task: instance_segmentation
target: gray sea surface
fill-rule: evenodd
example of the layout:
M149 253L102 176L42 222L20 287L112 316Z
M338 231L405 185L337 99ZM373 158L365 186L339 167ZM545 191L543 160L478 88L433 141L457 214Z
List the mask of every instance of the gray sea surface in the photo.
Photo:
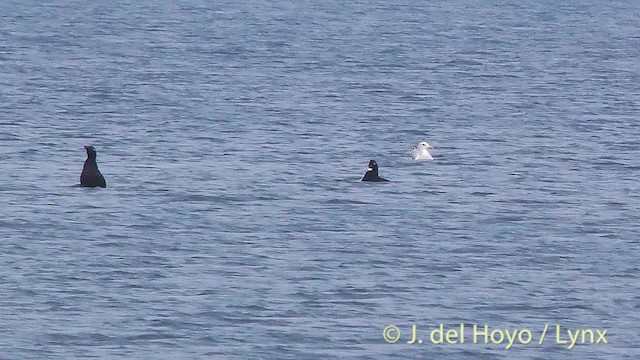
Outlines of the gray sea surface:
M636 1L283 1L126 0L60 1L0 1L0 359L640 359L640 2ZM95 146L107 189L78 188L86 143ZM421 140L434 145L434 161L413 162L408 151ZM375 159L388 183L360 182L370 159ZM464 325L465 335L436 345L439 332L458 329ZM584 335L571 350L568 330ZM506 330L521 335L509 348ZM488 338L472 330L474 324L489 330Z

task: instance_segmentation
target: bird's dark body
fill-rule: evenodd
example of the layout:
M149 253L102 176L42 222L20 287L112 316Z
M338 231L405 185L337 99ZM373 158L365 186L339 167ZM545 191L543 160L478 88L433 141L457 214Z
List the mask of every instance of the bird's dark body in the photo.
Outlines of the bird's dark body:
M367 171L361 181L380 182L388 182L389 180L379 177L378 170L378 166L375 160L370 160L369 165Z
M103 176L99 170L97 165L96 158L96 149L92 146L84 146L87 151L87 158L84 163L83 170L81 174L80 179L81 186L86 187L99 187L106 188L106 182Z

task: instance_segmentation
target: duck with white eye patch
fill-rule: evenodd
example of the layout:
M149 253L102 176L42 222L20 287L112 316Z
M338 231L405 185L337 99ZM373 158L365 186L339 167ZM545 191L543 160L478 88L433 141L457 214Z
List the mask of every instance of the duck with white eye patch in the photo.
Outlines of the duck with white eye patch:
M417 145L411 150L411 155L412 159L417 160L433 160L430 150L434 149L433 148L430 144L424 141L422 142L421 142Z
M374 160L370 160L367 170L364 176L361 181L380 182L388 182L389 180L379 177L378 170L378 165L376 161Z

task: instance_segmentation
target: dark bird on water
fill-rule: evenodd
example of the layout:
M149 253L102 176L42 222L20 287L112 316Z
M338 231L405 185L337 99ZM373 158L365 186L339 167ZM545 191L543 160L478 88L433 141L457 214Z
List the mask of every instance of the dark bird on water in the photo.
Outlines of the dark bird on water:
M378 166L375 160L370 160L367 171L361 181L383 182L388 182L389 180L379 177L378 172Z
M97 153L94 147L88 145L83 147L87 150L87 158L84 164L83 170L81 174L80 179L81 186L86 187L99 187L106 188L106 182L103 176L99 170L97 165L96 158Z

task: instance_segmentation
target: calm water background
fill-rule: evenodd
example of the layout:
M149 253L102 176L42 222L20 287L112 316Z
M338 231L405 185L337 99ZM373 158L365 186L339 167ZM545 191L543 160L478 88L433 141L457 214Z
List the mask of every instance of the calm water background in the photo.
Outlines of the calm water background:
M0 13L0 359L106 358L327 359L437 358L458 359L638 359L640 332L640 181L640 2L632 1L409 2L367 1L66 1L2 1ZM532 345L473 344L468 333L465 345L407 345L413 323L424 335L441 323L452 327L462 322L533 331ZM608 343L567 349L549 335L542 346L536 345L545 324L607 330ZM98 149L98 163L109 184L107 189L77 188L87 142ZM411 147L424 139L436 146L435 161L417 163L408 157ZM359 183L369 159L376 159L388 184ZM398 344L385 343L381 330L392 323L403 331Z

